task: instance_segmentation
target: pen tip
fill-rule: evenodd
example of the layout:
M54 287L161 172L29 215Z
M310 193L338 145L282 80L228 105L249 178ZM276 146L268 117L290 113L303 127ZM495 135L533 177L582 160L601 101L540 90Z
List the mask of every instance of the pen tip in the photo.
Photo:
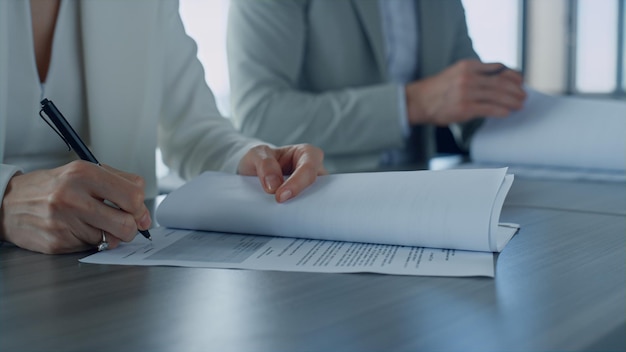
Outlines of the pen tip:
M149 231L150 230L139 230L140 233L147 239L151 241L152 241L152 237Z

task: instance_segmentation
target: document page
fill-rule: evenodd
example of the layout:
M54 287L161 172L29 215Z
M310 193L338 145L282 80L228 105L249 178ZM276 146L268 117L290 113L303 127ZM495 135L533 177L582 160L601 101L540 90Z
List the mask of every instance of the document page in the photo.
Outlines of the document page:
M528 88L528 97L522 110L514 112L506 118L488 118L472 139L470 151L473 164L468 167L485 166L489 167L506 166L517 176L524 176L540 178L556 178L614 180L623 182L626 177L626 103L622 101L547 95Z
M320 176L317 181L297 197L281 204L263 190L257 177L208 172L202 174L167 196L157 210L156 217L159 224L171 228L259 235L294 237L322 240L370 243L492 252L500 252L518 228L499 226L499 215L506 195L513 181L513 175L506 175L506 169L482 170L454 170L339 174Z
M132 243L122 244L118 248L97 253L81 259L82 263L129 265L197 267L330 273L355 273L364 272L385 274L425 276L455 276L459 277L474 276L494 277L494 257L493 253L392 245L320 240L284 237L278 237L171 229L161 227L151 230L154 242L148 243L139 235Z

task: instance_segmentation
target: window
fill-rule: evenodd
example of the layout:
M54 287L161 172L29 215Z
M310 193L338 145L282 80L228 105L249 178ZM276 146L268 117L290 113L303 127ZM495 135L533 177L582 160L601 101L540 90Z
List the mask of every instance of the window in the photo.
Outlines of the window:
M621 25L621 59L622 57L621 64L621 68L619 72L621 73L622 87L622 94L626 96L626 0L623 0L619 3L622 10L620 19Z
M576 35L575 70L575 92L586 93L613 93L617 87L617 83L618 31L618 23L619 13L617 0L578 0L576 6L575 30Z
M205 72L205 79L214 94L217 106L223 116L229 116L229 82L226 53L226 29L229 0L181 0L179 10L186 32L195 40L198 47L198 57L203 65ZM156 149L156 171L161 192L166 193L180 186L184 182L163 163L160 150Z
M229 0L180 0L180 14L188 35L194 38L198 46L198 57L205 69L205 78L214 95L219 109L223 116L229 116L229 81L226 48L226 31Z
M540 86L544 85L554 92L609 94L619 91L626 93L626 0L462 0L466 13L469 33L473 41L475 49L484 62L501 62L514 69L532 71L530 83L537 80ZM196 40L199 49L198 56L205 68L205 77L215 96L218 107L224 116L229 116L229 83L225 44L227 13L230 0L181 0L180 12L188 34ZM528 48L524 44L524 26L542 26L538 33L539 37L531 36ZM560 6L571 15L569 22L554 11ZM524 11L525 4L542 8L527 15ZM537 20L537 16L547 17L543 24ZM574 39L568 50L568 35ZM565 33L558 35L567 26L571 26ZM553 42L547 42L545 37L554 38ZM531 54L529 62L522 59Z
M469 34L472 39L475 50L484 62L501 62L510 67L518 70L522 70L522 32L521 28L522 22L522 8L520 0L462 0L465 11Z

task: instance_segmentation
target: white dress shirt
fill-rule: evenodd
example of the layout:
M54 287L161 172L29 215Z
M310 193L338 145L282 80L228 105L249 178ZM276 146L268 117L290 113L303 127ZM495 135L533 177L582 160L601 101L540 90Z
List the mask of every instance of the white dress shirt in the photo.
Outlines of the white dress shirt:
M408 137L410 133L410 127L407 114L406 98L404 90L406 84L410 82L415 78L418 62L418 31L417 14L414 0L379 0L379 4L382 25L388 76L389 80L398 84L399 108L399 122L404 132L404 136ZM402 162L403 150L392 150L382 155L381 164L386 165L392 165Z

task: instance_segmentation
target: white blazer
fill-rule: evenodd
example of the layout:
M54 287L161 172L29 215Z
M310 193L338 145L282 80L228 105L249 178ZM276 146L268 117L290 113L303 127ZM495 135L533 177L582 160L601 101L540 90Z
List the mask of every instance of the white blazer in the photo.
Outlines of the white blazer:
M235 172L240 159L252 147L261 143L240 135L227 120L220 115L211 92L204 80L204 71L196 56L196 43L186 34L178 12L178 0L135 0L131 1L84 1L79 4L82 31L85 89L91 146L99 161L125 171L141 175L146 181L146 198L157 195L155 168L155 149L158 145L162 150L165 163L185 178L190 178L205 170L218 170ZM6 19L13 14L4 7L8 2L0 1L0 160L4 160L5 134L20 131L6 131L7 112L6 103L8 87L2 80L8 69L8 37L11 32ZM9 179L19 169L14 165L0 164L0 195L2 195Z

